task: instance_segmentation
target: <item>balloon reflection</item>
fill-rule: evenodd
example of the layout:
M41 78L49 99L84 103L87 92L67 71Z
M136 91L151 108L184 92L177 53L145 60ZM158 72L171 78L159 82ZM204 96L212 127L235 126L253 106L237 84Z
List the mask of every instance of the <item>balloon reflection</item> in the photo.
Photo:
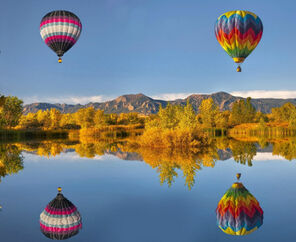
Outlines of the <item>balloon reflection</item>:
M219 202L216 210L217 218L217 223L220 229L224 232L231 235L246 235L251 233L258 229L263 223L263 211L255 197L245 188L243 184L239 182L235 182L226 192Z
M79 231L82 227L82 219L76 207L66 198L65 198L61 192L61 188L58 188L58 193L56 197L48 204L40 216L40 228L42 233L47 237L54 240L64 240L69 238L79 233Z

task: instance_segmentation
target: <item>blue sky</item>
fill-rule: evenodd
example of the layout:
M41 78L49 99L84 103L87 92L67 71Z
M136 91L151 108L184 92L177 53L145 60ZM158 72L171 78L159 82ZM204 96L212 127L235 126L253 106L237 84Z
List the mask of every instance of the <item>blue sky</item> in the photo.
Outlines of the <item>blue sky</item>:
M208 1L192 0L55 0L48 1L32 0L21 1L12 0L2 0L0 20L0 93L6 95L15 95L29 102L35 101L68 102L82 102L106 100L120 95L134 93L143 93L150 96L168 99L185 96L190 93L209 93L223 91L242 95L296 97L295 79L296 73L295 53L296 25L295 18L296 2L292 0L250 0L246 1L228 0L212 0ZM218 16L227 11L243 8L259 15L264 25L263 37L257 48L248 58L242 67L243 73L237 73L233 61L219 45L214 34L214 25ZM64 55L63 64L58 64L56 55L45 45L39 33L39 22L48 11L63 9L74 12L81 20L83 28L80 38L74 47Z

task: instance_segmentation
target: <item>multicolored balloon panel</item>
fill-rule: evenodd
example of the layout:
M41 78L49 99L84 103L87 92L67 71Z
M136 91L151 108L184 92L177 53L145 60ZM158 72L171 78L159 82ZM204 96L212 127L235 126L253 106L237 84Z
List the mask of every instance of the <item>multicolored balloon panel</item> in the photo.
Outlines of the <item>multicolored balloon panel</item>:
M46 237L57 240L63 240L71 237L77 234L82 227L82 220L80 215L76 207L60 193L46 206L46 207L40 216L40 228L42 232Z
M258 229L263 223L263 211L255 197L244 187L242 183L236 183L233 184L231 188L226 192L218 204L216 211L217 217L217 223L220 229L224 232L231 235L246 235L251 233Z
M61 10L59 11L53 11L45 15L41 21L40 26L40 33L42 38L49 47L60 57L72 47L78 40L82 30L82 25L79 18L74 14L68 11Z
M237 10L227 12L220 16L217 21L215 27L215 34L218 41L224 50L233 58L234 62L238 63L242 63L245 59L256 47L260 41L263 33L263 25L259 17L252 12L246 11Z

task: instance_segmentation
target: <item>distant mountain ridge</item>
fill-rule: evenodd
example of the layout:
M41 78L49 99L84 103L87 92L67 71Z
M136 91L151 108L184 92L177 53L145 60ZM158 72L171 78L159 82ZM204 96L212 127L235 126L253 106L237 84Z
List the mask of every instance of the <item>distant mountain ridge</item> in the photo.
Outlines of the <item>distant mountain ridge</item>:
M122 113L137 112L145 115L157 113L160 106L165 107L169 102L172 104L186 105L187 101L192 105L195 111L198 111L199 106L204 99L212 98L217 105L219 106L220 110L230 110L234 102L244 98L232 95L225 92L219 92L211 94L192 94L186 98L169 101L153 99L143 94L130 94L121 96L113 100L99 103L100 102L89 103L84 105L78 104L66 104L34 103L25 105L23 111L24 114L35 113L39 110L44 110L54 108L61 111L63 113L73 113L81 108L90 107L103 110L107 113ZM282 99L262 98L260 99L252 99L252 103L256 110L265 113L270 113L272 108L281 106L285 103L290 102L296 105L296 99Z

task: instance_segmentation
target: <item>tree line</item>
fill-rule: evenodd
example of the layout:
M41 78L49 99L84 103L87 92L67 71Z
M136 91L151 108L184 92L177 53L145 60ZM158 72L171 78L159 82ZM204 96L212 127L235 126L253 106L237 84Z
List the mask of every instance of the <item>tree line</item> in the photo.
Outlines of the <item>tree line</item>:
M78 112L63 114L58 109L40 110L36 113L29 113L26 115L22 114L23 108L23 102L16 97L10 96L0 96L0 129L7 129L15 128L20 129L40 129L45 130L68 129L79 129L100 128L108 126L120 125L124 126L131 125L139 125L147 130L155 128L163 130L191 130L217 128L218 129L227 129L245 123L257 123L263 126L267 123L286 123L291 128L296 128L296 106L291 103L286 103L280 107L272 108L271 114L265 114L257 111L251 103L251 98L242 99L234 103L231 110L221 111L212 98L206 99L202 101L197 114L193 109L192 105L188 102L186 106L168 104L165 108L160 106L158 113L147 116L136 113L107 114L102 110L97 110L92 107L78 109Z

